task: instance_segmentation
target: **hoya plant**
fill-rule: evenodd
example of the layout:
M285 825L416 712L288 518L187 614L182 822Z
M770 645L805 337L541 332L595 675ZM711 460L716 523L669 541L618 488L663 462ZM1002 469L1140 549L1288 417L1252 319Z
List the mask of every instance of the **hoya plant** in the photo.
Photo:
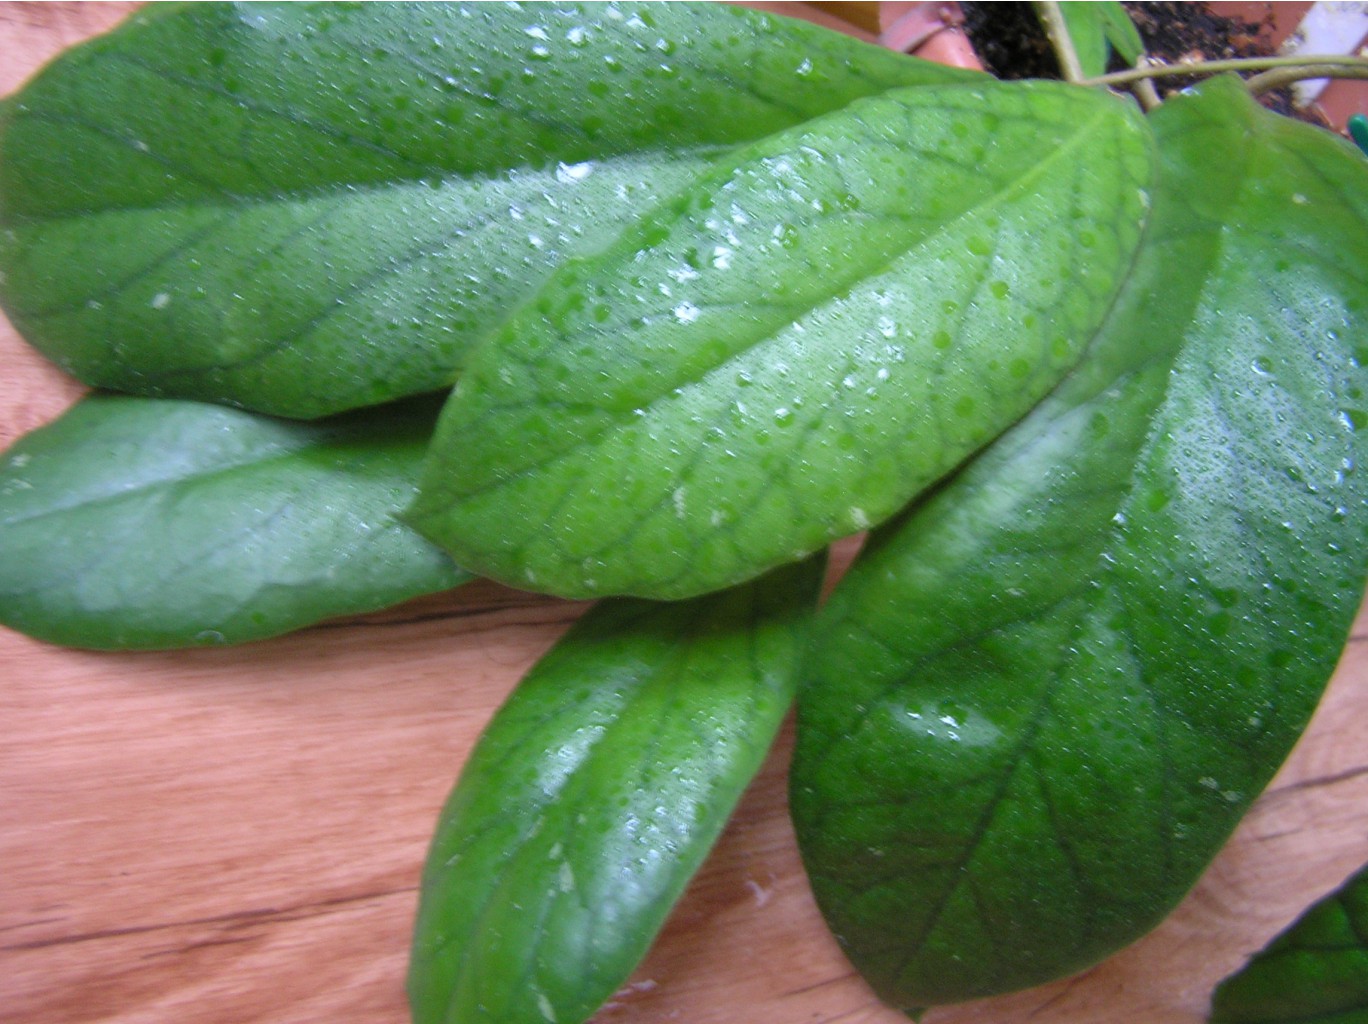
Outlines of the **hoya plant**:
M163 649L255 641L480 578L549 595L597 600L494 715L439 817L424 871L407 983L414 1022L583 1022L629 978L797 703L790 808L813 893L844 952L882 1000L908 1012L1041 985L1093 965L1148 933L1190 889L1299 738L1341 652L1368 575L1368 515L1362 474L1368 327L1368 163L1348 141L1266 111L1252 95L1293 75L1364 74L1363 60L1261 61L1255 79L1213 75L1160 104L1138 36L1117 5L1039 5L1067 81L1006 82L917 60L811 27L721 4L166 5L64 55L0 108L0 303L25 340L93 391L0 460L0 622L49 642L95 649ZM868 531L868 540L827 601L820 598L829 544ZM1104 75L1109 51L1137 69Z

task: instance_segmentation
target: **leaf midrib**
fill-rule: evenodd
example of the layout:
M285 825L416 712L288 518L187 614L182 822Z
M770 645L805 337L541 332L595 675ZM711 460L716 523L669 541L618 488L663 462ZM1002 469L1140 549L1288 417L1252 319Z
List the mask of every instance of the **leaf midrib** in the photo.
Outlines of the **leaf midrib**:
M126 500L145 498L157 491L173 491L180 486L198 483L212 478L239 474L285 461L331 442L346 440L340 434L323 439L306 439L291 447L280 446L268 455L251 454L175 476L161 477L116 491L107 491L67 503L54 505L33 513L0 521L0 527L14 528L36 520L117 504ZM331 464L328 468L330 475L344 475L337 466Z
M1021 769L1062 675L1057 666L1043 685L1040 702L1027 725L1026 732L1005 764L1000 784L986 805L955 866L965 868L975 857L1011 781ZM1121 528L1114 523L1103 528L1094 570L1083 585L1086 589L1077 621L1072 626L1075 632L1097 613L1098 604L1108 599L1109 588L1092 586L1102 581L1110 570L1100 555L1107 548L1106 537L1118 538ZM952 871L953 881L943 892L896 973L901 976L920 952L922 943L932 934L955 892L966 883L962 871ZM1133 461L1137 467L1144 465L1157 444L1158 419L1171 393L1171 377L1164 377L1162 394L1144 415L1147 423ZM1224 249L1231 229L1221 220L1203 277L1202 288L1193 291L1193 309L1201 308L1215 273L1211 268L1225 263ZM1138 474L1132 472L1117 504L1118 513L1134 505L1139 484ZM901 688L911 673L904 673L866 702L871 709ZM1060 415L1066 415L1093 403L1113 385L1109 383ZM849 730L822 753L823 760L835 748L854 741L855 730ZM1125 636L1126 649L1136 663L1145 662L1130 635ZM1186 347L1181 344L1162 356L1172 364L1180 359ZM1242 182L1247 183L1251 151L1243 150ZM984 632L989 636L1023 620L1019 618L996 625ZM1227 194L1228 206L1234 206L1245 192L1243 188ZM944 653L944 648L919 656L918 662L930 661ZM1099 335L1109 327L1117 307L1113 304L1112 312L1099 328ZM1128 370L1127 377L1151 365L1150 359ZM1154 695L1141 674L1135 677L1154 700ZM872 710L860 716L854 729L871 718ZM1124 606L1125 596L1119 591L1110 595ZM1072 372L1056 389L1056 395L1073 377ZM1047 611L1056 611L1062 602L1051 605ZM1043 437L1049 428L1048 424L1036 437ZM1093 594L1093 600L1087 600L1087 593ZM1063 837L1056 836L1056 841L1063 843Z
M475 187L506 184L514 174L551 175L563 161L557 160L546 164L516 164L479 174L465 174L446 169L434 174L396 175L372 181L355 182L343 180L307 188L277 190L262 194L221 191L214 195L166 201L81 208L45 214L13 214L0 218L0 229L18 230L39 228L74 220L88 220L106 216L149 214L202 210L232 212L275 205L302 205L323 200L352 196L362 199L371 194L426 185L441 189L453 184ZM586 162L608 165L631 162L647 166L653 162L680 160L712 160L738 147L718 144L687 147L655 147L591 157Z
M677 390L698 387L739 358L773 341L781 331L770 328L744 343L720 362L689 377L675 380L652 397L636 404L632 410L620 409L609 420L574 438L572 443L545 456L475 487L448 491L448 497L454 501L468 501L502 488L545 469L599 443L605 436L618 433L638 422L637 408L655 412ZM1091 119L1078 127L1068 142L1060 146L1044 161L1035 165L1010 185L971 204L898 250L845 288L833 291L806 306L806 318L845 300L867 281L884 275L916 248L929 245L955 225L987 213L1047 174L1052 166L1085 144L1085 133L1108 114L1100 107ZM506 332L511 320L499 330ZM857 101L852 107L868 101Z

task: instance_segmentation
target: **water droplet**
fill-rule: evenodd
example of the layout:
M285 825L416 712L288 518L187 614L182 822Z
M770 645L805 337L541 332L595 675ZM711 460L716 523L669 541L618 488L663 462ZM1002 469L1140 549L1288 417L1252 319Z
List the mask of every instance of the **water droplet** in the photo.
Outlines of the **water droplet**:
M556 1024L557 1018L552 1005L545 993L537 992L537 1003L539 1011L545 1020L552 1024Z
M591 160L574 164L558 163L555 174L557 181L568 184L582 181L593 173L595 166Z

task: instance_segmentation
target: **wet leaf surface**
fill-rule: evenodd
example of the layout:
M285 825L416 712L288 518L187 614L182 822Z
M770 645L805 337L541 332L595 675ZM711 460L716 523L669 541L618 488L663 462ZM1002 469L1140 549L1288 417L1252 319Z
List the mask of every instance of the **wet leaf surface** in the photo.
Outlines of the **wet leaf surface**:
M25 338L86 383L137 393L218 401L282 415L311 417L450 386L471 349L565 260L594 250L726 150L894 86L966 76L800 24L722 5L595 4L478 4L211 4L147 10L116 31L59 59L0 111L0 301Z
M602 254L567 265L476 355L443 413L411 521L475 571L507 583L574 597L613 594L680 598L736 583L883 520L1028 409L1072 366L1109 306L1138 241L1152 162L1148 127L1132 108L1110 96L1049 83L978 83L907 89L864 101L738 152L632 227Z
M432 401L412 402L307 424L194 402L97 395L82 400L55 422L28 435L0 457L0 618L6 625L49 642L92 648L161 648L235 643L277 635L334 616L375 610L418 595L447 589L472 578L395 516L414 493L418 467L437 413Z
M821 577L822 559L791 566L745 587L687 602L606 601L587 614L527 676L488 727L442 813L426 866L409 982L415 1024L456 1020L508 1024L571 1024L586 1019L627 978L714 841L764 757L791 702L799 652Z
M1361 471L1362 343L1368 298L1362 263L1345 255L1365 251L1368 223L1363 161L1340 141L1259 110L1236 83L1220 79L1163 106L1153 118L1163 158L1155 211L1136 269L1089 355L1049 398L946 485L876 537L821 614L801 696L791 799L806 863L824 913L856 965L894 1006L932 1005L1030 986L1085 967L1142 935L1185 894L1295 742L1335 664L1362 593L1368 519Z

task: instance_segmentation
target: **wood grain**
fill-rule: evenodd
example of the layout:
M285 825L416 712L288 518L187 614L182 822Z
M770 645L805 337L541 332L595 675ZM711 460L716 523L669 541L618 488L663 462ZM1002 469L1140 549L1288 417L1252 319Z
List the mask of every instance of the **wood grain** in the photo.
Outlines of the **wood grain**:
M116 1022L381 1024L406 1020L402 982L421 860L437 809L483 725L520 676L583 609L479 582L455 593L243 648L163 654L99 654L55 649L0 629L0 1020L28 1024ZM1368 621L1362 616L1323 706L1291 760L1185 903L1152 936L1079 977L1017 995L928 1013L928 1024L1194 1023L1203 1019L1211 987L1307 905L1368 859ZM731 1021L896 1024L906 1018L879 1005L836 950L813 906L794 850L783 797L788 739L775 752L645 964L597 1018L600 1024L722 1024ZM116 22L130 5L0 4L0 86L12 88L61 47ZM2 328L0 337L0 446L56 414L81 391Z

